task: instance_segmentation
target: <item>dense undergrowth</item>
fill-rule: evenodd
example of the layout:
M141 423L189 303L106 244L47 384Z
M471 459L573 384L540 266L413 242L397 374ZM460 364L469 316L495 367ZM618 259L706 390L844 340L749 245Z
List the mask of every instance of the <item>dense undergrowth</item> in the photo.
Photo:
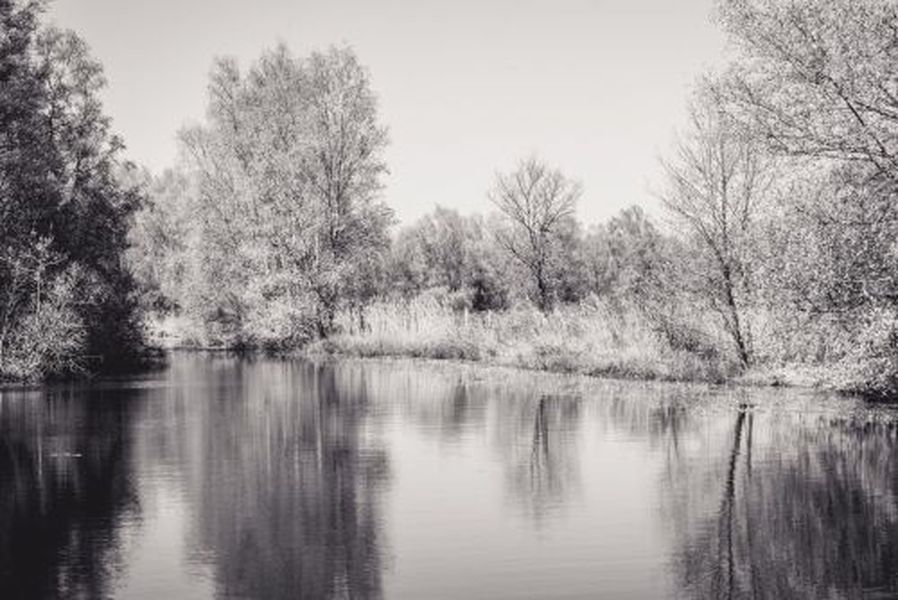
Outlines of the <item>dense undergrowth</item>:
M505 311L478 313L456 309L429 295L403 302L382 302L370 306L360 327L357 316L344 313L338 319L340 332L309 345L304 352L357 357L399 357L460 360L527 369L624 379L816 387L858 393L881 399L895 397L897 365L895 323L882 315L842 354L821 351L789 352L783 334L759 328L757 363L745 369L734 352L728 350L725 334L714 326L713 315L681 315L675 319L654 317L634 308L620 308L599 300L561 307L547 314L526 303ZM820 341L831 342L833 336L816 333Z

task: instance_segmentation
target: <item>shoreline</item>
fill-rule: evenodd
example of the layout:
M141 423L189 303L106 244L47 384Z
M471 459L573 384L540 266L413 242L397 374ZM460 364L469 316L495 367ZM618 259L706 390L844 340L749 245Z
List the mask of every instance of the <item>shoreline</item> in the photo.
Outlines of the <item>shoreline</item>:
M495 359L495 357L473 358L462 356L437 356L411 352L372 351L369 345L365 352L354 349L343 349L330 337L296 349L271 351L259 348L218 345L203 345L157 340L152 343L154 359L153 366L130 373L97 373L81 378L72 377L42 381L0 381L0 391L10 390L23 391L40 389L49 386L68 385L143 376L166 367L170 353L234 354L240 356L256 356L276 359L390 361L434 366L447 365L514 371L531 374L543 374L581 378L588 381L697 386L715 390L766 389L795 390L804 393L833 394L848 400L864 400L874 404L898 404L898 399L876 399L855 391L840 389L815 373L833 369L822 366L816 367L783 366L779 367L755 367L735 377L717 378L686 377L674 375L666 375L657 371L639 371L622 369L612 365L607 368L572 368L566 363L550 363L538 364Z

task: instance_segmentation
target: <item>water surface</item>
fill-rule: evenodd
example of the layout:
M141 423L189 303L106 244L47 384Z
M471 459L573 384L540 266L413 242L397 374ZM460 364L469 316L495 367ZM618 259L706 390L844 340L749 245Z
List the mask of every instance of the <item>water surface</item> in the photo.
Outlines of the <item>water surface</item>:
M387 361L304 362L176 353L168 370L132 380L0 392L0 598L793 598L898 598L898 430L893 409L805 393L593 381L497 369Z

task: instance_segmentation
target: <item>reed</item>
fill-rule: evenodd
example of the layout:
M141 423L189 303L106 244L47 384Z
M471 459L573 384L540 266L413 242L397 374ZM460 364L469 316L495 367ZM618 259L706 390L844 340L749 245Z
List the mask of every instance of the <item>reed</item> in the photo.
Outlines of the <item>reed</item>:
M737 373L736 363L724 353L708 352L677 343L678 336L670 335L670 321L663 328L653 319L634 308L613 307L607 303L595 302L563 307L545 314L530 305L521 305L506 311L480 313L458 310L432 297L424 296L401 302L379 302L367 307L362 324L356 315L344 313L337 318L341 332L313 345L311 352L367 357L381 356L463 360L530 369L619 378L723 382ZM672 326L689 329L684 322Z

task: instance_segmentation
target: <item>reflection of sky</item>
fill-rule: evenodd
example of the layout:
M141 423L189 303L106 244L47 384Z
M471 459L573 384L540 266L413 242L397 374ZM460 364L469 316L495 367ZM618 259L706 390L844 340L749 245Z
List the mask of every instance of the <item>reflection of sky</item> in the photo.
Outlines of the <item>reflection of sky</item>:
M177 129L204 118L208 73L216 56L235 56L243 66L280 41L302 54L332 44L349 43L371 71L372 85L379 95L379 113L393 140L388 152L387 200L406 225L438 204L465 211L482 211L496 168L505 171L528 152L539 152L570 176L584 181L585 195L579 210L587 224L603 220L631 203L651 209L659 204L650 191L659 185L657 156L670 148L674 129L685 127L687 92L707 68L722 63L723 35L709 20L714 0L489 0L421 1L399 0L256 0L250 9L244 0L158 0L147 2L113 0L73 0L48 3L49 18L80 33L103 64L110 85L102 96L116 132L124 136L128 157L158 172L175 163Z
M658 544L658 524L654 519L656 460L636 445L602 436L600 423L588 420L577 434L575 450L582 479L573 506L560 505L542 517L537 528L507 496L501 459L492 447L486 429L466 437L464 445L447 452L438 440L414 429L398 427L391 434L390 452L396 476L386 516L394 568L386 580L385 597L425 598L561 597L600 591L611 597L661 597L668 587L663 546Z
M178 486L167 477L157 478L152 469L142 474L140 492L142 511L141 522L129 522L125 524L123 534L127 564L122 586L115 591L116 595L125 598L146 598L187 600L209 598L214 596L214 584L210 567L199 563L190 556L185 533L188 529L192 511Z

